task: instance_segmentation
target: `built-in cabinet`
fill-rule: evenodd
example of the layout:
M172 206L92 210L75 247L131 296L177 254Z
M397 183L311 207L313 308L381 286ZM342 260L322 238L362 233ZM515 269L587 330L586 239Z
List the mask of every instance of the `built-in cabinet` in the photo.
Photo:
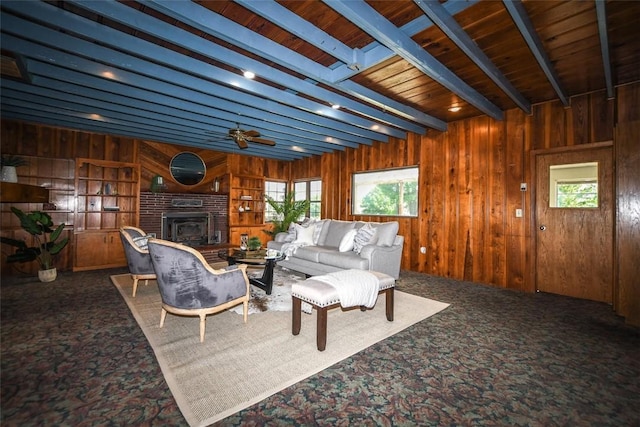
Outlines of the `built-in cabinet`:
M139 216L140 168L137 163L130 163L81 158L76 160L75 183L75 245L74 270L83 270L122 266L126 265L126 260L119 235L119 227L126 225L138 226Z
M264 211L265 207L264 196L264 189L265 181L264 176L240 175L229 174L229 180L230 184L229 189L229 242L234 245L240 245L240 235L247 234L249 237L258 235L264 243L266 242L263 231L265 227L264 218Z
M109 231L91 230L75 234L76 249L74 263L74 271L86 270L117 267L126 265L126 259L122 243L119 235L119 231Z

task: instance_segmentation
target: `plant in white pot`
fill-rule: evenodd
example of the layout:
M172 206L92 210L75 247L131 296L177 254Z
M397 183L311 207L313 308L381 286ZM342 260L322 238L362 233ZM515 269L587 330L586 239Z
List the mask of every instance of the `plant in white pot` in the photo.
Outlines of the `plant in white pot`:
M0 242L14 246L18 249L12 254L7 256L7 263L18 262L29 262L35 260L39 263L39 271L38 275L41 281L48 282L55 280L57 276L57 271L53 264L54 256L60 252L68 243L69 239L66 237L59 240L65 226L64 222L53 229L54 225L50 215L44 212L37 211L26 213L15 207L11 207L12 212L20 219L21 227L34 237L37 246L29 247L24 240L15 239L4 237L0 237Z
M12 155L3 155L0 159L0 164L1 168L0 175L0 180L6 182L10 182L17 183L18 181L16 167L21 166L28 165L27 161L20 157Z

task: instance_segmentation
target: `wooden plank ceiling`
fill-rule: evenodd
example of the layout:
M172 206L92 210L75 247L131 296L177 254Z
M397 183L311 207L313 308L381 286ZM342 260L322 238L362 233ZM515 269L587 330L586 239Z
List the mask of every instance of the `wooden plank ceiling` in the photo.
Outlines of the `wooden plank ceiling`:
M5 1L1 2L2 117L89 131L284 160L291 160L406 136L408 132L423 134L429 129L446 130L448 122L484 114L501 121L504 110L519 108L529 113L532 104L558 99L567 106L573 96L603 89L615 97L615 87L640 80L640 1L411 1L287 1L255 0L182 2L128 1ZM256 131L276 146L262 145L254 140L234 141L229 131L237 128ZM257 74L253 81L241 75L246 69Z

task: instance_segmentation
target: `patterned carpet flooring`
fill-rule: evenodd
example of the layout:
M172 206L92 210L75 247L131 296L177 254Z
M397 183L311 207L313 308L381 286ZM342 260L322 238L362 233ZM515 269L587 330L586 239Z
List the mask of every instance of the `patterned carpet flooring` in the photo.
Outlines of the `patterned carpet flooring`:
M225 426L299 425L420 426L460 425L465 426L640 426L640 330L626 326L609 305L546 294L527 294L403 271L397 289L452 304L448 309L218 423ZM28 277L1 281L1 426L131 426L182 426L186 424L165 382L149 344L108 276L126 271L119 269L77 273L61 273L56 281L47 285Z

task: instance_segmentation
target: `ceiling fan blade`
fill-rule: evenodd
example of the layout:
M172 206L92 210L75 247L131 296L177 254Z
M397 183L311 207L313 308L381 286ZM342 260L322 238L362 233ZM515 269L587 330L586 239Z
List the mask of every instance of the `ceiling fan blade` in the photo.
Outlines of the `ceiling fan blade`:
M244 149L248 148L248 146L247 141L243 138L235 138L235 140L240 149Z
M243 134L248 137L259 137L260 135L260 133L258 131L254 130L250 130L248 131L243 131Z
M275 141L265 139L261 138L252 137L248 137L247 139L248 141L262 144L271 146L275 146L276 145Z

